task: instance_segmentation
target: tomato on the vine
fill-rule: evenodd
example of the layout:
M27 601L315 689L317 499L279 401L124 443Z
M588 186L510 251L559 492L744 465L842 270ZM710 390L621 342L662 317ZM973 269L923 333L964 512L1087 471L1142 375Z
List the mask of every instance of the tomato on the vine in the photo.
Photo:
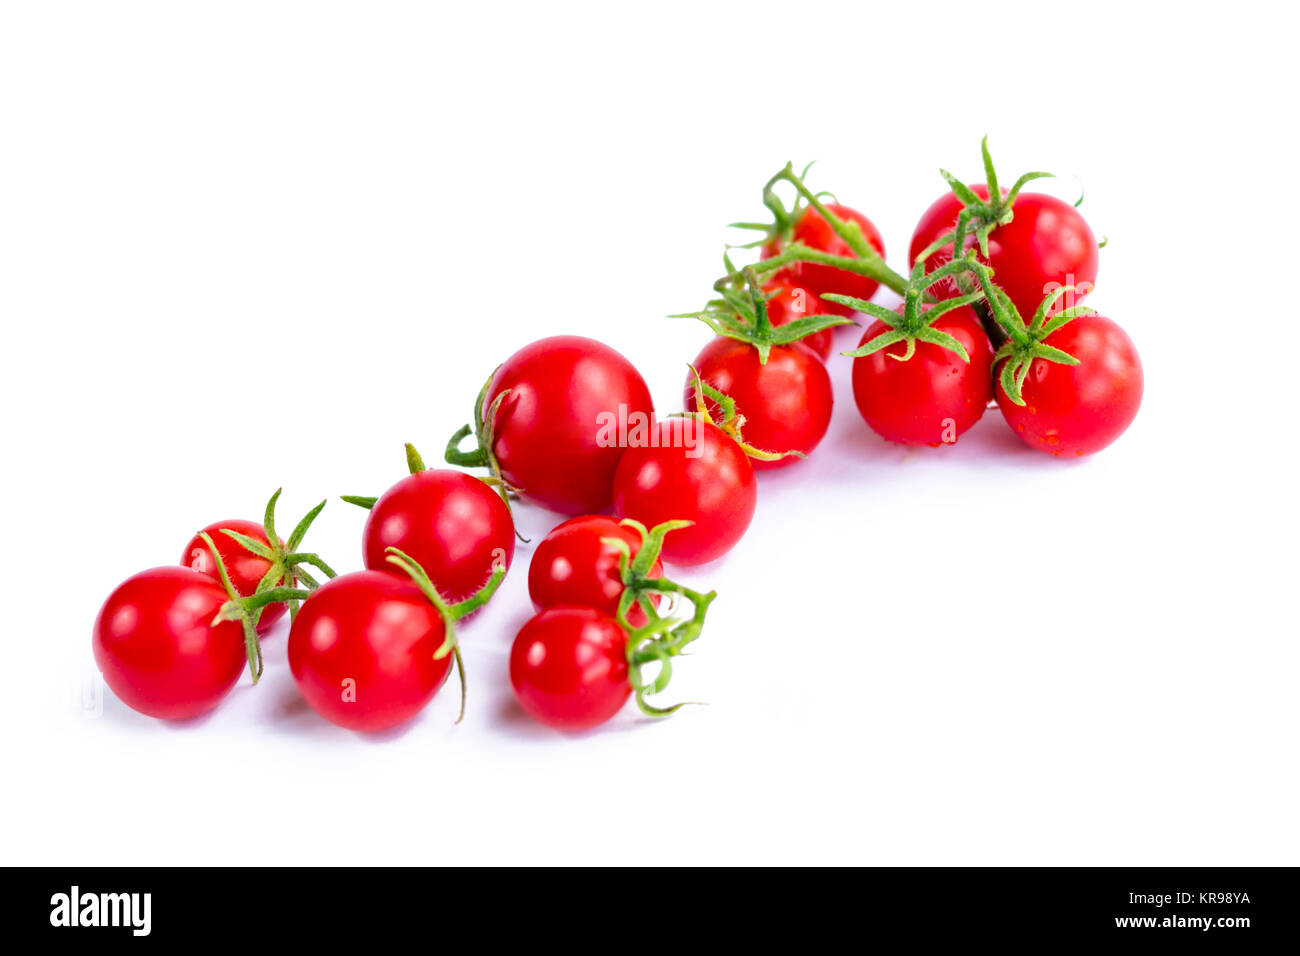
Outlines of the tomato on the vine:
M875 279L819 263L797 262L777 272L777 280L789 280L818 297L831 292L865 300L870 299L879 286ZM809 207L800 216L793 229L792 239L815 250L842 257L855 257L854 251L837 235L829 223L816 209ZM880 256L884 257L884 241L878 229L865 215L851 208L834 203L827 203L826 207L833 215L846 222L854 222L859 225L866 240ZM822 301L822 311L847 316L854 312L849 306ZM762 258L770 258L781 251L781 242L775 241L763 246Z
M887 440L903 444L936 446L954 441L981 418L992 397L991 367L993 352L981 322L970 306L960 306L934 319L933 328L956 339L966 350L969 361L944 346L916 340L913 354L904 359L908 346L902 341L853 359L852 378L854 397L862 417L873 430ZM889 327L878 319L864 332L860 347L889 332Z
M234 687L247 661L244 635L239 621L213 622L229 596L217 579L187 567L171 566L146 570L126 580L107 599L95 620L92 642L94 657L107 685L126 705L149 716L166 719L187 719L203 714L214 708Z
M397 726L419 713L443 684L453 663L451 655L436 656L446 637L445 619L414 582L380 571L360 571L339 576L320 587L303 604L289 633L288 654L290 670L305 700L319 715L344 728L361 731L378 731Z
M498 492L475 476L447 469L417 471L395 483L371 508L363 533L364 565L371 570L400 575L404 573L388 561L387 547L397 547L422 566L442 595L453 602L469 597L483 587L497 566L508 569L514 556L515 532L511 512Z
M186 548L179 563L219 581L217 566L211 551L201 536L206 533L212 540L223 563L235 592L242 596L251 596L270 569L271 561L252 552L223 532L229 529L265 545L270 545L262 525L249 520L235 519L209 525L193 536ZM286 603L272 603L263 608L256 629L260 635L266 635L287 610ZM274 586L292 586L294 582L283 578Z
M1105 448L1121 435L1137 416L1143 392L1143 371L1135 346L1127 334L1111 319L1095 314L1083 314L1071 320L1042 339L1044 345L1064 351L1078 360L1079 364L1071 365L1034 357L1021 387L1023 406L1012 401L999 381L996 391L997 402L1010 427L1031 447L1055 455L1087 455Z
M455 465L496 467L502 479L524 496L553 511L573 515L604 511L611 504L613 475L623 450L620 435L629 429L644 428L653 420L653 405L648 388L638 371L618 351L592 339L575 336L558 336L537 341L516 352L497 369L479 401L479 420L473 428L481 446L471 453L448 448L447 461ZM468 427L456 435L457 440L470 433Z
M626 449L614 478L614 512L620 517L633 518L650 527L672 520L688 520L694 524L668 534L661 554L666 562L688 565L701 564L725 555L741 538L756 512L757 484L750 458L740 446L717 426L694 417L672 417L655 425L647 442Z
M1062 306L1080 302L1096 282L1100 258L1097 240L1078 209L1052 196L1039 193L1020 193L1012 205L1013 215L1011 222L994 226L989 234L988 257L978 257L994 270L994 281L1006 292L1022 316L1029 317L1048 293L1061 286L1076 285L1072 300L1062 301ZM909 247L909 265L915 265L917 255L954 228L964 203L950 192L939 198L924 212L914 232ZM950 245L928 257L926 272L952 260ZM958 294L957 285L950 278L933 287L934 294L950 298ZM987 185L972 184L969 188L986 201L990 195ZM975 243L973 235L966 240L968 249Z
M528 586L531 599L538 609L566 605L593 607L611 616L616 612L624 587L620 573L620 551L604 541L608 539L623 540L627 545L632 559L639 553L642 539L637 531L608 516L588 515L569 519L556 527L538 544L529 566ZM634 604L628 614L629 623L636 627L646 622L646 615ZM662 562L656 558L649 573L649 577L660 577L663 572Z
M626 633L614 617L593 607L562 606L543 609L523 626L512 645L509 668L511 682L520 705L534 720L568 732L590 729L617 714L631 694Z
M829 307L834 303L825 303L802 287L785 282L777 282L763 286L764 293L771 296L766 302L767 315L773 327L779 327L797 319L815 315L832 314ZM833 329L828 328L814 333L800 340L824 361L828 360L833 346Z
M761 361L759 351L749 343L720 336L710 341L696 358L693 366L702 381L733 399L737 415L743 417L745 441L758 449L776 453L797 452L807 456L821 441L829 427L833 404L831 380L823 362L801 342L770 348L766 364ZM756 470L780 468L800 460L796 454L769 461L754 459L751 466ZM685 400L689 411L697 411L694 375L690 375L685 386ZM716 417L717 408L707 399L712 417Z

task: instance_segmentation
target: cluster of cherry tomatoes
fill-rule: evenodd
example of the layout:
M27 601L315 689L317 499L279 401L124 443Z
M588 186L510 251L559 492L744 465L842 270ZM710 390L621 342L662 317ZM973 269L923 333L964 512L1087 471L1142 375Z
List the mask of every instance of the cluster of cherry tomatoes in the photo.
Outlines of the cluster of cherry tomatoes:
M477 399L472 422L452 436L444 455L451 468L427 469L415 449L407 445L408 474L378 498L345 497L369 512L361 538L365 570L339 575L302 542L323 501L282 540L275 531L276 492L260 523L236 520L211 524L188 542L179 565L145 571L125 581L106 601L95 624L92 647L106 682L127 705L154 717L182 720L218 705L248 665L255 683L262 670L261 639L287 611L292 617L286 656L306 703L329 721L360 732L391 728L418 715L456 667L465 696L457 627L490 599L514 560L516 533L510 501L519 497L569 517L537 544L527 576L536 613L515 637L508 673L521 708L541 722L573 731L608 721L632 696L647 714L671 713L648 700L667 687L674 657L700 636L713 593L697 592L665 576L664 565L697 566L729 553L746 532L757 506L756 471L792 465L813 452L829 427L833 396L827 368L835 329L861 313L872 319L851 355L854 399L867 425L891 442L934 446L954 442L994 404L1026 444L1056 455L1086 455L1110 444L1135 418L1143 389L1141 366L1132 342L1114 322L1077 303L1095 286L1100 247L1077 209L1048 195L1022 192L1035 173L1001 189L985 145L986 185L969 186L945 174L952 189L924 212L911 240L907 277L885 265L883 238L865 215L811 191L788 165L763 190L773 223L741 225L762 230L759 261L739 270L731 262L699 318L719 334L698 354L684 388L684 412L657 419L645 380L624 356L597 341L570 336L541 339L499 364ZM882 284L903 297L893 310L870 301ZM781 182L796 190L789 208L775 193ZM485 468L483 478L457 468Z

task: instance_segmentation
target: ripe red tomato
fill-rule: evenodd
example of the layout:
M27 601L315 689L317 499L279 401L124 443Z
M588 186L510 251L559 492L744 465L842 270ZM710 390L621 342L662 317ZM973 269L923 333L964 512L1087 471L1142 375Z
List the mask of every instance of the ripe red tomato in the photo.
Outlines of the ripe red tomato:
M1023 406L1013 403L998 383L995 395L1004 416L1015 432L1031 447L1055 455L1087 455L1106 447L1122 434L1137 415L1143 392L1143 372L1136 348L1126 333L1113 321L1097 314L1077 317L1047 336L1043 342L1078 358L1080 365L1068 365L1034 358L1022 387Z
M483 402L484 415L500 393L509 390L493 421L493 450L504 479L530 499L553 511L574 515L604 511L610 506L613 476L623 450L619 438L619 422L647 427L654 417L650 393L640 374L621 354L597 341L577 336L560 336L539 340L515 353L496 371Z
M694 366L702 380L734 400L737 414L743 417L742 440L757 449L778 453L793 451L807 455L820 443L829 426L833 404L832 382L822 361L802 343L771 347L766 364L761 363L758 350L748 343L720 336L713 339L695 359ZM781 468L802 459L793 455L771 461L755 459L750 463L755 470ZM697 411L693 375L687 378L684 395L688 410ZM718 420L721 411L706 399L712 417Z
M1098 242L1081 214L1074 207L1054 197L1039 193L1021 193L1014 202L1012 222L994 227L989 236L989 255L985 261L994 271L994 280L1008 295L1027 323L1046 295L1055 288L1065 285L1080 286L1070 301L1062 298L1057 308L1080 302L1095 284L1100 260ZM953 228L964 205L950 192L934 202L921 217L909 246L909 265L914 265L918 254ZM951 248L933 254L927 262L927 272L951 260ZM958 292L953 280L944 280L931 290L940 297L951 297ZM989 196L987 185L971 185L971 189L984 200Z
M102 607L94 624L92 644L95 659L108 686L124 703L143 714L164 719L187 719L211 711L233 688L247 662L243 632L239 622L211 623L229 597L221 585L210 576L186 567L170 566L144 571L128 579L112 593Z
M528 582L530 598L538 609L566 605L592 607L614 617L624 589L619 567L620 555L615 548L603 543L603 539L621 539L628 544L632 559L640 552L641 535L608 516L589 515L572 518L555 527L538 545L530 564ZM634 603L628 615L628 621L634 628L647 622L645 613ZM662 562L657 558L648 573L653 579L663 575Z
M418 471L397 482L373 505L363 533L364 562L367 569L394 574L405 579L407 575L387 560L386 547L397 547L420 564L444 598L453 603L464 600L481 589L498 566L508 569L513 558L515 543L514 523L508 507L496 491L477 477L447 469Z
M612 718L633 692L628 677L627 636L614 617L592 607L558 607L545 609L528 621L515 637L510 658L510 678L517 698L524 711L540 722L564 731L586 730Z
M306 702L319 714L337 725L357 731L379 731L399 725L420 713L444 682L453 661L451 654L435 659L435 654L444 643L446 632L443 617L415 583L384 572L364 571L341 575L325 583L303 603L289 634L288 651L290 670Z
M264 545L270 545L263 526L253 521L235 519L208 525L190 540L179 563L220 582L215 560L200 534L207 533L214 543L225 567L232 586L240 596L252 596L271 566L269 561L249 551L221 530L228 529L253 539ZM259 635L266 635L287 610L286 603L272 603L263 608L256 629ZM282 579L273 586L292 586L294 582Z
M824 303L802 287L788 283L781 282L767 285L762 291L772 296L766 303L768 318L773 327L779 327L793 320L818 315L831 314L828 308L833 303ZM833 343L833 328L827 328L798 340L825 361L829 359Z
M802 262L791 265L777 274L776 281L791 280L817 297L829 293L835 293L862 299L870 299L879 286L874 279L825 265ZM834 231L828 222L815 209L807 208L794 226L792 238L814 249L837 256L854 257L854 252ZM873 223L862 213L838 204L828 203L825 208L844 221L857 222L869 244L883 257L885 252L883 238ZM825 313L847 316L854 314L848 306L822 301L821 306ZM780 243L770 243L763 248L762 257L768 259L780 251Z
M952 442L980 419L992 397L991 366L994 353L978 317L968 305L947 312L932 323L933 328L956 338L968 352L969 363L953 352L936 344L916 341L914 353L906 362L894 357L906 354L906 345L901 341L853 360L852 379L855 402L866 423L878 434L890 441L908 445L938 445ZM860 346L887 332L890 328L877 319L864 333Z
M714 425L692 418L673 417L655 425L646 444L627 448L614 478L614 512L620 517L634 518L650 528L670 520L689 520L695 524L667 534L662 553L664 561L685 565L701 564L723 556L739 541L753 518L757 501L757 483L748 455L727 435Z

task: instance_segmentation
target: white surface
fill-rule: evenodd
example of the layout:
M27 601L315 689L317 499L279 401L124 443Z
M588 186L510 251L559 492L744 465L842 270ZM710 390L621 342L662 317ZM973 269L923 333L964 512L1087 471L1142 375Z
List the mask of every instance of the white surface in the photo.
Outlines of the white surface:
M1242 3L1212 16L1093 5L1051 18L1035 6L976 16L968 6L685 6L434 10L432 4L7 4L0 16L0 310L4 323L3 768L0 855L24 863L729 862L1292 864L1297 862L1294 351L1271 336L1294 316L1268 293L1292 290L1290 24ZM704 301L733 220L760 215L759 186L785 160L821 159L814 181L874 217L899 267L916 217L942 190L938 166L977 177L979 136L987 131L1004 177L1044 167L1071 201L1084 181L1089 222L1109 239L1092 303L1127 327L1143 354L1148 390L1139 420L1115 447L1087 462L1056 462L1020 446L993 411L954 449L903 451L871 436L850 400L845 359L834 360L838 402L830 436L810 462L762 480L759 516L738 551L686 579L720 591L705 638L679 669L670 696L711 702L657 724L626 714L601 733L565 738L532 724L511 707L505 656L527 611L525 547L499 598L465 634L471 693L466 723L454 728L454 687L403 732L375 741L333 728L302 707L286 668L284 632L266 642L267 675L196 724L168 727L107 700L98 719L77 704L94 673L88 633L99 602L129 573L173 560L194 529L213 519L256 515L281 483L286 522L326 495L380 492L402 473L404 440L435 458L493 364L530 339L563 331L593 335L624 351L647 376L661 412L677 408L684 364L708 338L703 326L661 318ZM339 567L358 567L361 514L334 500L312 541ZM999 27L1007 57L986 79L947 64L971 51L945 17L980 37ZM524 507L519 524L536 541L553 517Z

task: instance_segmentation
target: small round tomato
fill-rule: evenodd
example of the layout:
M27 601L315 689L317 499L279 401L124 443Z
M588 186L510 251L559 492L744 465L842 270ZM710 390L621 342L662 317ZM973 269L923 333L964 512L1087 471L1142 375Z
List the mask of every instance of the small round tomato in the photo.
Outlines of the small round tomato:
M228 529L269 546L269 542L262 525L252 521L235 519L210 524L190 540L179 563L219 581L217 566L210 550L199 534L206 533L211 537L222 560L233 588L241 596L251 596L271 567L270 562L248 550L221 531ZM288 606L282 602L265 605L256 625L257 634L265 636L286 611ZM282 579L273 586L292 586L294 582Z
M375 502L363 531L364 562L368 569L406 577L405 573L388 561L387 547L397 547L421 565L443 597L452 603L466 599L481 589L498 566L508 569L514 556L515 534L511 512L497 491L477 477L447 469L419 471L400 480Z
M1143 393L1143 371L1135 346L1127 334L1113 321L1097 314L1077 317L1044 338L1044 344L1060 349L1080 360L1075 366L1034 358L1022 387L1023 406L1013 403L998 382L996 396L1005 420L1030 447L1055 455L1087 455L1105 448L1121 435L1136 417Z
M757 505L757 484L750 459L735 441L716 426L695 418L673 417L655 425L646 443L626 449L614 479L614 511L620 517L633 518L650 528L671 520L691 520L693 525L670 532L665 539L662 556L665 561L683 565L701 564L723 556L739 541L752 520Z
M640 374L620 353L597 341L577 336L558 336L534 342L509 357L495 373L482 404L485 416L497 397L508 390L492 422L493 450L503 478L526 497L551 510L572 515L604 511L610 506L613 476L623 450L619 431L647 427L654 417L650 393Z
M879 286L875 279L821 264L799 262L779 271L777 281L784 279L794 282L819 298L829 292L867 300L874 294ZM792 239L816 250L842 257L855 257L854 252L836 233L821 214L811 207L803 212L793 228ZM858 223L868 243L884 258L884 238L873 223L863 214L846 206L830 203L825 207L842 221ZM821 307L825 313L848 316L854 314L851 308L822 300ZM769 258L780 252L780 243L770 243L763 248L762 258Z
M415 583L384 572L364 571L342 575L324 584L305 600L292 626L288 644L289 668L305 700L318 714L337 725L357 731L381 731L404 723L420 712L443 684L453 661L452 655L434 658L447 636L444 618Z
M904 362L907 347L902 341L853 360L852 377L854 397L862 417L873 430L887 440L908 445L937 445L953 442L980 419L992 398L991 367L993 351L978 317L968 305L947 312L932 323L933 328L956 338L968 352L969 362L942 346L917 340L914 354ZM889 331L889 327L877 319L864 333L860 346Z
M749 343L717 336L698 355L693 364L702 381L734 399L737 416L743 416L743 440L754 448L775 453L800 452L807 456L821 441L829 427L833 404L831 380L823 362L807 347L799 343L771 347L766 364L761 362L758 350ZM780 468L801 460L797 455L791 455L772 461L752 460L754 470ZM686 380L685 395L688 410L697 411L693 375ZM712 418L720 418L720 409L706 399Z
M613 617L592 607L560 607L544 609L527 622L515 638L510 657L510 680L522 709L539 722L566 731L583 731L606 721L619 711L632 692L629 676L626 634Z
M1081 302L1095 284L1099 267L1099 249L1095 236L1078 210L1057 198L1042 193L1021 193L1014 202L1012 222L994 227L989 236L989 256L982 260L994 270L994 282L1006 292L1027 323L1047 294L1065 284L1079 287L1056 305L1057 309ZM924 212L913 235L909 249L909 265L914 265L918 254L953 228L964 204L951 192L939 198ZM932 288L936 295L948 298L958 294L956 284L948 278ZM951 247L933 254L928 261L927 272L951 260ZM981 199L988 199L988 186L974 184L970 187ZM967 244L974 245L973 235Z
M538 545L529 566L528 584L530 597L538 609L566 605L592 607L614 616L624 589L620 571L620 551L605 543L604 538L626 541L633 559L640 552L641 536L637 531L608 516L589 515L572 518L555 527ZM628 613L628 622L635 627L647 622L644 613L635 603ZM649 577L658 578L663 574L662 562L657 558L649 571ZM658 605L657 595L651 598Z
M128 579L107 598L94 624L92 644L95 659L109 688L127 705L146 715L164 719L187 719L209 712L230 692L247 662L242 626L237 622L212 623L229 597L221 585L210 576L186 567L170 566L144 571Z
M763 291L771 296L766 303L768 317L772 327L779 327L793 320L813 316L830 314L826 307L830 303L823 303L804 288L788 283L780 282L766 285ZM823 361L828 360L832 350L834 328L827 328L798 340L809 348Z

